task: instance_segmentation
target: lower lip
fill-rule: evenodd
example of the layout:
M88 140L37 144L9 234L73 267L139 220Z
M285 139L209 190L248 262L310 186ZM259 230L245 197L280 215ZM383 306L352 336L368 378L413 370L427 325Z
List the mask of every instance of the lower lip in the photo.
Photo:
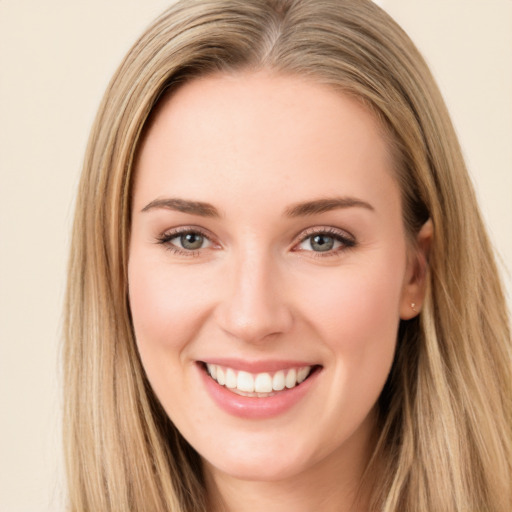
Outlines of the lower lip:
M205 372L203 365L197 365L204 383L209 394L215 403L226 412L237 417L249 419L263 419L275 417L285 412L294 406L306 395L313 385L320 371L316 370L306 380L292 389L288 389L278 392L274 395L262 398L241 396L228 390L225 386L220 385Z

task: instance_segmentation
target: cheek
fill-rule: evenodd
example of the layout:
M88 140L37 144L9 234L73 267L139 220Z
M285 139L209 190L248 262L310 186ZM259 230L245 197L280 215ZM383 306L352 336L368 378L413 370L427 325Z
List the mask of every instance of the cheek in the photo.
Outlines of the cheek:
M385 267L381 273L374 267L373 269L361 268L342 268L338 276L332 276L321 286L314 286L308 287L308 308L310 312L309 316L327 336L337 346L349 349L356 349L364 345L363 341L372 342L367 338L370 333L376 334L376 342L390 332L395 332L399 318L399 309L402 285L402 275L398 273L391 273Z
M405 264L405 258L398 257L393 266L375 264L340 268L339 274L321 287L309 287L308 318L330 351L335 380L340 384L330 397L333 407L341 402L354 408L354 415L363 415L377 400L391 367L395 351L399 319L399 308ZM344 398L340 401L340 388Z
M135 250L131 255L128 272L129 286L129 298L136 341L142 363L152 387L162 401L166 403L166 390L187 385L184 381L183 364L190 360L187 356L192 341L196 336L202 325L208 309L206 305L208 301L204 286L201 286L201 276L187 271L175 272L165 260L152 259L146 255L138 255Z
M177 348L186 342L187 337L193 335L193 327L204 313L206 301L205 287L200 275L184 271L174 273L168 265L145 260L142 265L136 256L131 258L129 268L129 297L134 326L138 342L160 344Z

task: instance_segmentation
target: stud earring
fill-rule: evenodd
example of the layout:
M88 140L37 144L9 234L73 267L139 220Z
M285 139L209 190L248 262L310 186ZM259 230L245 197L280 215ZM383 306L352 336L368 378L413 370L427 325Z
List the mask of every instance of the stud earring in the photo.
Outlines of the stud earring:
M416 303L412 302L411 305L410 304L412 310L417 313L418 312L416 308Z

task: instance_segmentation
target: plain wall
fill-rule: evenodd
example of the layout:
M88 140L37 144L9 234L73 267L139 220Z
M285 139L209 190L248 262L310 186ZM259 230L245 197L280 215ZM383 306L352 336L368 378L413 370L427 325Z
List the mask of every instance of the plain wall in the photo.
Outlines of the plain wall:
M61 314L69 237L75 192L89 129L107 82L131 44L149 22L171 2L164 0L91 0L82 3L65 0L0 0L0 411L0 512L61 511L63 494L59 415L60 411L59 354ZM434 71L451 111L492 238L505 266L512 267L512 0L384 0L379 3L398 20L415 41ZM510 274L505 276L509 297L512 289Z

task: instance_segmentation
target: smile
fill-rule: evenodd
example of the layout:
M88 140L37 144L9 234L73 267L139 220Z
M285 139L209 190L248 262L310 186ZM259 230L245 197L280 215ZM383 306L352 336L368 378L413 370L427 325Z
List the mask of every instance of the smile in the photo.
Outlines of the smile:
M207 363L206 370L210 377L220 385L239 395L243 396L265 398L273 395L285 389L292 389L306 380L313 370L313 366L308 366L279 370L272 373L267 372L257 373L252 373L245 371L241 371L231 368L215 364Z
M323 369L323 365L302 362L268 361L253 362L225 359L219 359L211 362L197 361L196 366L207 393L216 405L229 414L240 418L256 420L275 417L285 413L293 408L311 394Z

